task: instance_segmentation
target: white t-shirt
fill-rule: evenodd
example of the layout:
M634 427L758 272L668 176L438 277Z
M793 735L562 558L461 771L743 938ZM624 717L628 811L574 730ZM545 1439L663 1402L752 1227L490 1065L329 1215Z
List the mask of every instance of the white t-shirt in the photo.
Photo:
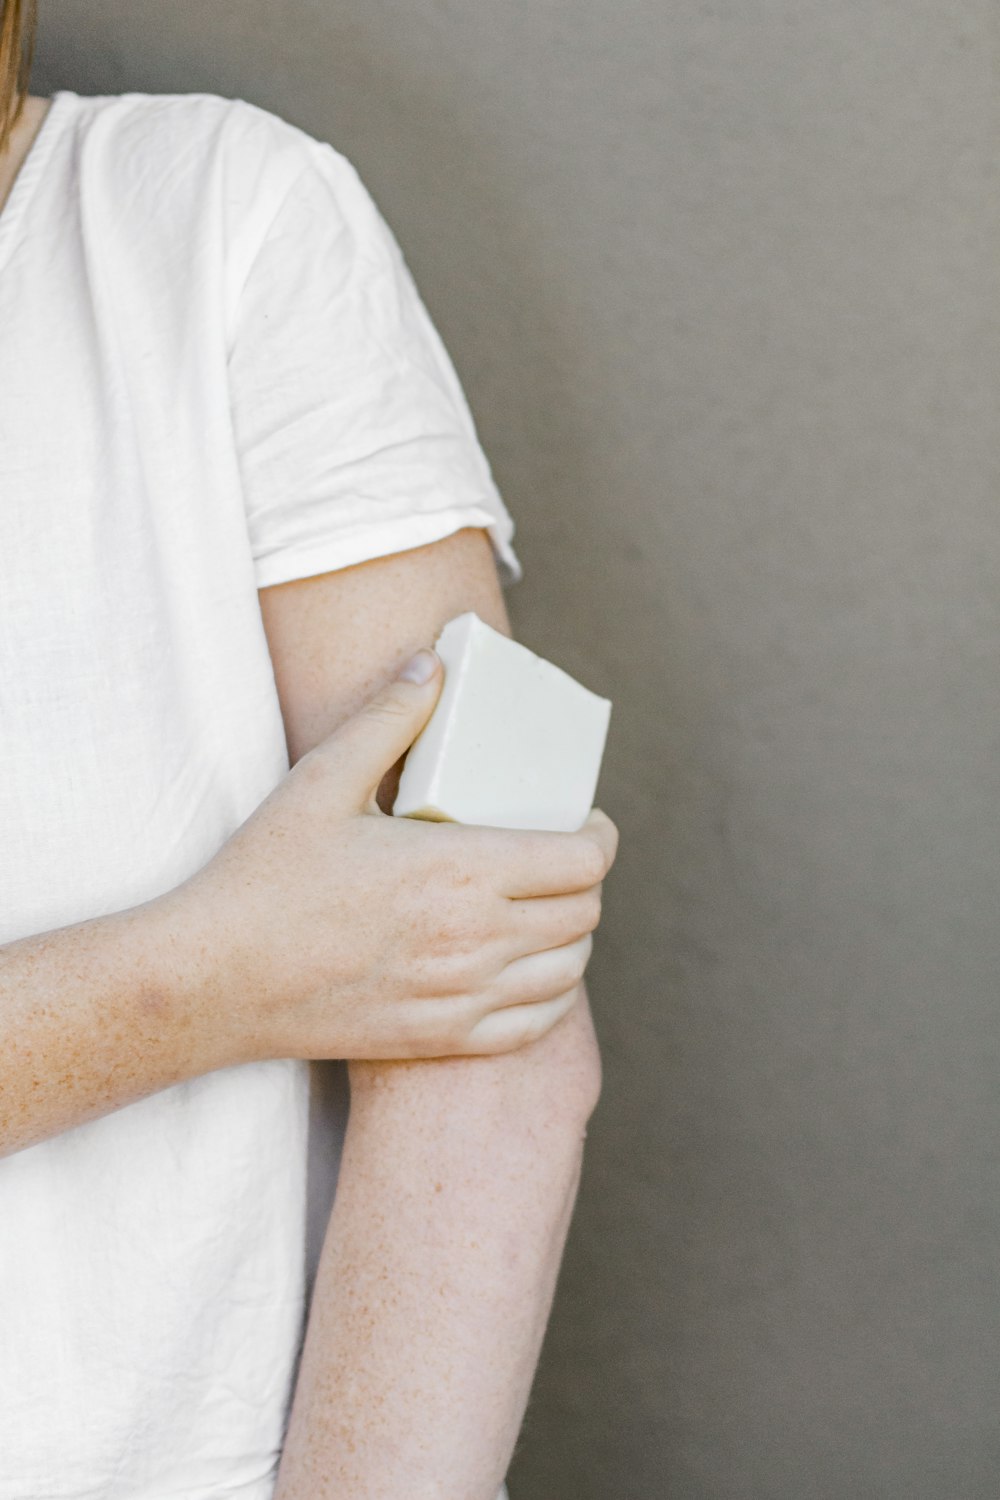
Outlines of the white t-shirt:
M202 866L288 771L286 745L256 589L431 542L466 526L488 527L504 584L520 577L512 530L454 370L386 223L346 157L257 106L208 94L89 96L57 91L0 218L0 943L129 907L167 891ZM0 1160L0 1500L266 1500L271 1494L302 1329L308 1064L279 1059L201 1076Z

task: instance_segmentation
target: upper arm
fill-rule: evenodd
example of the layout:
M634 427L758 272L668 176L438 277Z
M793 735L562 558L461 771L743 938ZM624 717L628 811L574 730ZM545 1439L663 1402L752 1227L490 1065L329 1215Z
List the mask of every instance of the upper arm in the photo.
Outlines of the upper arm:
M421 646L430 645L447 620L470 608L496 629L512 633L488 535L482 528L464 528L439 541L339 570L262 589L260 599L292 764L351 715ZM600 1089L600 1059L585 989L581 981L579 1001L546 1036L517 1052L473 1059L450 1058L436 1064L432 1109L445 1111L467 1128L482 1116L484 1091L492 1088L505 1116L514 1089L521 1117L531 1120L540 1101L551 1112L568 1109L573 1120L592 1111ZM391 1087L411 1104L415 1088L422 1100L426 1061L409 1064L353 1063L352 1088L375 1078L383 1089L391 1077ZM383 778L377 799L384 812L391 812L402 761Z
M429 646L450 617L474 609L489 625L510 635L510 626L488 534L483 528L467 527L429 544L370 560L345 568L260 589L259 597L292 764L351 715L421 646ZM399 772L398 764L383 781L378 800L386 812L391 808Z
M449 618L472 609L496 629L510 634L498 567L514 582L521 570L512 548L513 522L497 489L454 367L417 290L396 241L352 165L331 148L270 117L267 178L281 189L268 198L267 224L234 302L228 372L233 423L261 611L292 763L353 715L417 648L431 643ZM352 1063L352 1090L367 1074L393 1077L392 1089L419 1092L422 1108L457 1121L482 1118L483 1091L492 1086L504 1100L504 1118L513 1092L531 1091L553 1109L560 1099L590 1102L594 1095L596 1046L582 985L580 1001L539 1041L508 1055L437 1060L434 1099L426 1098L426 1064ZM400 766L383 777L378 804L390 812ZM261 114L254 109L252 140L259 143Z

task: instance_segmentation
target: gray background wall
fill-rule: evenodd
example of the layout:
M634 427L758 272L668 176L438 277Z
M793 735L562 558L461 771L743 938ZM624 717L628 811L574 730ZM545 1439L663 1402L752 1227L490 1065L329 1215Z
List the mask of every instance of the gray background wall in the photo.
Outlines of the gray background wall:
M529 6L450 0L44 1L35 91L206 90L253 99L334 144L354 161L396 233L462 378L498 482L516 518L526 580L507 595L518 634L616 702L600 801L621 824L622 844L590 973L606 1075L559 1297L510 1483L513 1500L803 1500L809 1497L951 1500L1000 1494L1000 922L998 339L1000 244L995 8L989 0L533 0Z

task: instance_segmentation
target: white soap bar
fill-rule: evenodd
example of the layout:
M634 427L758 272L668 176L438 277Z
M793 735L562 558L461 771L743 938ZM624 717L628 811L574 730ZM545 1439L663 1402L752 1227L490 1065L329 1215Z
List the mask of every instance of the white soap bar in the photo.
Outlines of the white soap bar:
M567 673L483 622L473 611L448 621L434 645L445 666L445 681L433 714L408 751L393 808L394 815L502 827L575 831L591 811L607 733L612 702L589 691Z

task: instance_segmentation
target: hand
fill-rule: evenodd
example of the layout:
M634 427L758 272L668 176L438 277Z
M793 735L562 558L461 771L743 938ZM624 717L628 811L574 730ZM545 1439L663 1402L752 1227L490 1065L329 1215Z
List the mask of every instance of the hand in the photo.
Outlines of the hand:
M379 783L427 722L443 684L442 663L434 652L425 652L431 675L423 682L402 676L382 689L362 710L304 756L206 866L161 900L173 903L186 930L207 933L223 992L213 1004L229 1006L232 1062L270 1057L400 1059L495 1053L514 1049L544 1034L572 1007L600 916L601 883L615 859L618 837L614 822L595 808L578 832L523 831L395 818L382 813L375 798Z

